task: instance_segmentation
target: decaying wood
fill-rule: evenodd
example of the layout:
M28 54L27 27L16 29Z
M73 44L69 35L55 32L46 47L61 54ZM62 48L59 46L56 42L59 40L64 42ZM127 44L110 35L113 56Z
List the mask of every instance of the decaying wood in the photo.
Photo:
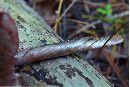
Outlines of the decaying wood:
M21 67L18 71L18 72L20 75L21 85L28 86L43 86L47 87L49 86L54 87L58 86L59 87L111 87L112 85L101 75L85 60L83 58L76 54L74 54L70 56L60 57L56 59L47 60L25 65ZM29 48L37 47L44 44L51 44L58 43L62 41L51 29L45 22L41 20L43 18L41 18L30 8L27 5L23 4L16 3L15 0L0 0L0 8L11 15L11 16L16 22L17 27L18 31L19 39L19 51L26 49L31 49Z
M21 51L17 53L15 57L18 59L17 64L18 65L24 64L31 63L38 61L47 59L52 58L68 55L74 53L74 52L83 51L90 49L98 48L102 47L109 38L109 37L100 38L99 40L99 38L89 37L82 37L84 38L75 39L57 44L43 46L27 49ZM116 44L123 42L123 40L122 36L112 36L114 37L110 39L106 44L106 46L108 46Z

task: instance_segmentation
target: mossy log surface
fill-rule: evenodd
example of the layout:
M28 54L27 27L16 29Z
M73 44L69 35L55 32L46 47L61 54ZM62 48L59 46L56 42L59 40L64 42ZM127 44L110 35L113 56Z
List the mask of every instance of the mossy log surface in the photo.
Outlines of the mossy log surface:
M111 87L113 86L85 60L81 57L79 55L73 54L73 55L62 57L54 59L46 60L38 62L31 64L27 64L22 67L18 72L20 73L21 81L22 85L27 86L36 86L55 87ZM61 42L62 40L58 35L53 32L53 31L46 23L43 19L38 16L36 12L26 5L24 3L22 4L17 3L15 0L0 0L0 9L3 10L11 15L12 18L16 21L16 25L18 30L19 38L19 50L24 50L22 49L34 47L47 44L53 44Z

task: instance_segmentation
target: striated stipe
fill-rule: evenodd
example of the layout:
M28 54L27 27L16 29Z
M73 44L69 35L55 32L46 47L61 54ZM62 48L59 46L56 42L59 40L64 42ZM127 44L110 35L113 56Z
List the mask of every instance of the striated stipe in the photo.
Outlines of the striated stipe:
M28 63L30 63L46 59L58 57L68 55L78 51L82 51L90 49L98 48L102 47L109 38L109 37L96 38L92 37L82 37L84 38L69 40L71 41L64 41L64 42L51 45L48 45L35 48L27 49L21 51L17 53L15 57L18 59L17 65ZM107 42L105 46L109 46L123 42L123 40L122 36L118 35L113 36L108 42Z

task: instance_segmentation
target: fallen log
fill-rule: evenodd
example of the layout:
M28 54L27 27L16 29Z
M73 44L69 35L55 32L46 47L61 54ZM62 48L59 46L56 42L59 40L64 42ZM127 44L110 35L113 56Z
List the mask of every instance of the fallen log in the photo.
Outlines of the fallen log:
M42 86L49 87L47 86L56 87L54 86L63 87L111 87L112 85L100 74L85 60L80 56L76 54L73 54L69 56L60 57L56 59L47 60L25 65L23 65L21 69L17 70L20 75L20 77L21 85L26 86ZM63 41L58 35L53 32L51 28L47 25L45 21L44 21L37 15L35 11L34 11L24 3L22 4L17 3L15 0L0 0L0 8L9 14L10 14L12 18L16 21L16 25L18 30L19 40L19 51L26 49L27 49L40 46L40 45L51 44L59 43L59 42Z

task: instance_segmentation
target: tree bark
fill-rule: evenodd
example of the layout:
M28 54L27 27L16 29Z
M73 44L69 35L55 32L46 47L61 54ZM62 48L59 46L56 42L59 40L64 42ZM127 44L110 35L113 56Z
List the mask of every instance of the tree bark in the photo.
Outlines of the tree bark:
M80 55L74 54L73 54L69 56L60 57L56 59L54 59L46 60L30 64L27 64L19 67L21 68L17 71L20 73L20 77L21 83L23 86L37 86L54 87L58 86L59 87L111 87L112 85L100 74L85 60ZM0 8L11 15L11 16L16 22L18 31L19 39L19 51L25 49L39 46L45 44L51 44L58 43L62 41L63 41L58 35L54 33L52 29L47 25L45 21L41 20L43 19L39 17L35 11L34 11L29 7L25 4L20 4L14 0L0 0Z

